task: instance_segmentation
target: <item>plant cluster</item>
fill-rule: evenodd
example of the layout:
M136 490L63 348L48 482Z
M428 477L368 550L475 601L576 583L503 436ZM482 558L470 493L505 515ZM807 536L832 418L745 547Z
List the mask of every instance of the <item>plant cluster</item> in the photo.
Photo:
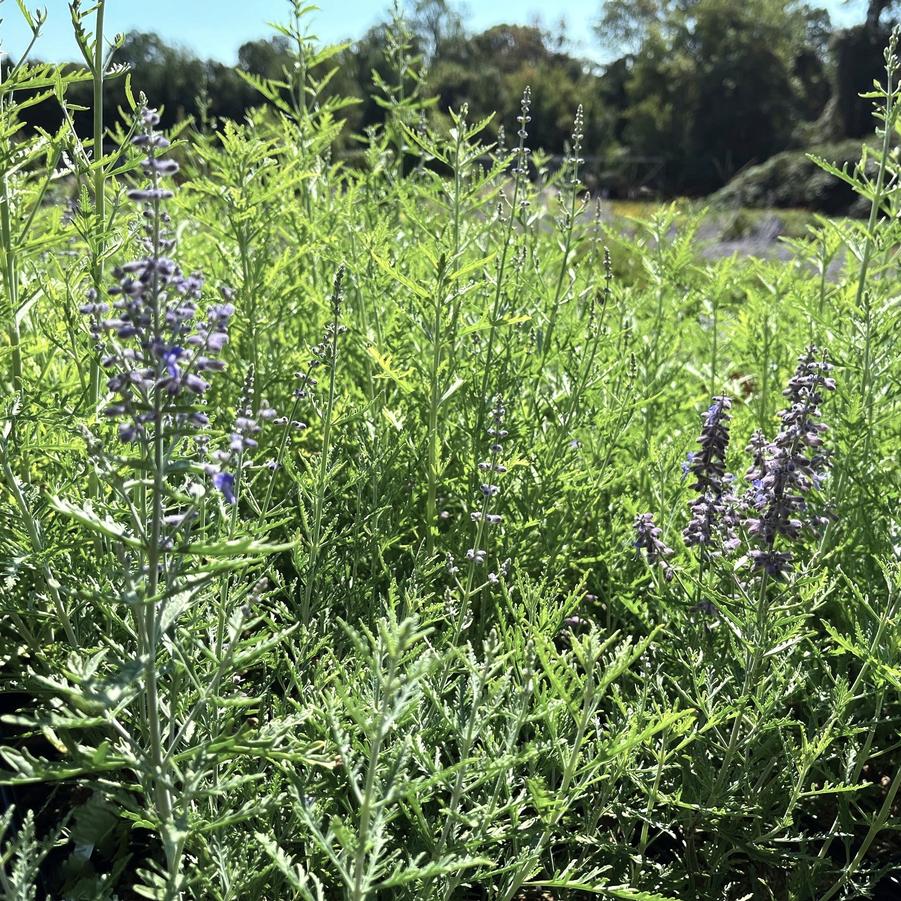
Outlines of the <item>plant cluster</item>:
M385 124L357 135L365 165L351 169L333 155L343 102L322 94L331 49L315 46L299 1L281 31L293 53L289 75L255 84L269 103L216 131L187 124L166 132L149 98L131 96L116 116L99 108L91 138L78 138L69 85L124 77L105 51L101 2L93 11L72 5L88 73L18 63L0 82L0 320L0 897L7 899L521 899L811 899L892 897L896 890L901 650L897 508L899 161L891 146L899 125L897 39L886 50L884 82L873 92L880 144L852 168L830 170L871 204L866 222L818 222L783 261L701 259L696 217L663 207L624 234L608 223L583 186L587 120L577 109L562 170L530 151L536 86L524 87L509 149L461 106L444 129L420 116L430 102L400 14L374 92L386 109ZM59 132L32 134L21 128L25 104L57 104L64 117Z

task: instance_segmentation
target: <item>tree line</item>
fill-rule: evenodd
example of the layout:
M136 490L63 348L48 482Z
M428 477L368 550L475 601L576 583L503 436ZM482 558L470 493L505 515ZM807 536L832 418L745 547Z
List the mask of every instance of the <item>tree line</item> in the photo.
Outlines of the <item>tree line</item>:
M883 47L893 24L891 2L872 0L862 24L836 31L825 9L795 0L606 0L592 24L594 42L610 60L602 64L576 56L563 28L502 24L471 34L452 0L414 0L404 12L397 10L357 40L340 48L324 62L321 90L310 102L341 96L355 101L340 108L346 124L335 151L353 157L356 136L383 122L397 100L388 84L397 84L397 93L421 97L420 114L439 118L466 103L472 120L495 114L491 128L513 131L524 85L531 85L530 145L558 155L565 151L578 104L584 107L586 174L594 183L620 194L642 189L665 195L703 195L718 189L742 169L784 150L864 135L872 128L869 101L861 97L881 71ZM190 118L197 128L212 129L223 119L241 120L250 109L265 102L254 80L278 81L295 59L284 34L243 43L234 66L203 58L152 33L130 33L115 52L114 61L129 67L132 92L143 91L162 111L164 126ZM90 133L90 84L73 82L67 90L77 129ZM21 112L31 126L52 130L62 122L58 105L45 101ZM105 102L110 109L125 105L125 78L120 76L107 82Z

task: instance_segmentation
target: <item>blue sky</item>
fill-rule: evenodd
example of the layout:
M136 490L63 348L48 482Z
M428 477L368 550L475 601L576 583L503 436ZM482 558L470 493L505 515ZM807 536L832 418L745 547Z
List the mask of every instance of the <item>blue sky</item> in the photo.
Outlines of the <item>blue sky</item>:
M106 26L109 33L137 30L156 31L168 41L186 46L202 56L233 62L238 47L244 41L269 34L266 23L283 18L287 7L285 0L107 0ZM567 21L567 32L575 48L585 55L602 56L602 51L592 39L590 26L601 5L601 0L471 0L465 5L465 22L471 30L480 30L500 22L530 23L537 20L550 27L563 18ZM383 18L391 0L319 0L320 11L314 15L314 29L323 41L330 42L359 37L371 25ZM71 34L67 0L25 0L28 8L41 7L48 11L48 21L36 52L42 58L56 60L76 58L77 52ZM4 52L17 56L27 39L27 33L15 0L0 0L0 43ZM842 25L860 21L863 16L864 0L825 0L835 23ZM92 0L84 0L84 6L89 7Z

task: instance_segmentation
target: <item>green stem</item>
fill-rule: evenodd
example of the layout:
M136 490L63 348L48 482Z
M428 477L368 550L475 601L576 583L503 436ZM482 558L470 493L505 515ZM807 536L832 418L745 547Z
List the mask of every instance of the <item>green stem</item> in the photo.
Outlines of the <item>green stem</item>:
M104 117L104 73L103 43L105 0L99 0L95 19L94 54L92 67L93 105L93 157L94 167L93 182L95 213L95 233L92 251L91 269L93 285L98 302L102 298L104 271L104 232L106 225L105 188L106 170L100 163L103 157ZM100 363L96 353L92 353L90 364L90 403L92 410L99 403L101 378Z
M251 363L252 371L254 375L253 394L249 401L255 409L257 405L258 386L260 382L258 327L258 322L256 298L257 294L253 280L253 276L250 258L250 240L245 233L243 228L239 228L237 233L242 274L242 290L245 307L248 312L247 318L250 324Z
M430 379L428 423L427 482L426 524L428 553L432 554L437 533L437 492L438 470L441 447L441 437L438 426L438 416L440 401L440 370L442 359L442 300L444 285L444 270L443 265L438 275L435 293L432 332L432 355L429 375Z
M453 274L458 270L461 251L460 226L462 182L461 150L465 128L465 118L461 118L456 124L456 135L453 172L454 176L452 247L450 264ZM449 347L450 369L454 369L456 357L458 324L462 306L462 300L458 291L458 298L453 304L451 320ZM448 376L448 380L454 375L452 370Z
M270 474L266 492L259 516L260 520L264 521L269 510L277 472L283 461L289 433L292 427L291 423L295 421L300 400L299 391L300 387L295 391L295 395L290 412L285 423L275 460L275 465Z
M636 883L645 862L645 856L649 843L650 819L658 793L666 758L667 735L664 733L661 744L661 749L659 754L654 782L648 796L639 842L639 851L640 861L636 861L633 865L633 883Z
M550 471L554 464L561 460L560 454L563 442L570 436L570 430L575 419L579 401L586 387L593 372L603 328L603 316L606 312L610 289L608 276L608 281L604 294L604 304L600 321L594 323L594 332L589 352L583 359L582 365L576 382L567 399L567 407L556 436L546 463L546 470Z
M166 564L161 546L163 514L163 498L166 476L166 460L163 426L163 392L156 387L153 391L153 435L151 453L147 461L152 477L150 501L151 505L147 544L147 587L143 601L143 627L146 657L144 670L147 724L154 784L154 794L157 812L165 830L172 821L172 797L162 747L163 730L161 721L156 660L160 641L157 600L160 582L160 569ZM159 277L155 266L151 284L154 342L159 342L162 330ZM157 198L153 203L152 248L154 263L159 259L161 220L160 202ZM165 842L170 877L176 879L180 863L180 855ZM158 373L160 363L155 357L150 363ZM158 177L153 174L153 186L157 187Z
M870 667L885 630L893 618L896 607L896 598L884 608L875 633L859 671L848 691L848 696L854 698L859 687ZM855 784L860 777L868 756L883 701L884 692L880 690L877 694L876 712L863 746L855 756L854 766L849 771L847 780L848 784ZM826 857L831 840L825 840L822 845L818 854L819 859ZM838 717L838 711L834 711L824 731L831 729ZM826 834L833 835L840 819L837 813L831 828Z
M579 183L578 178L578 161L575 161L572 173L570 204L567 216L567 227L565 235L563 255L560 266L546 334L543 341L538 370L539 374L543 372L548 354L551 348L553 335L562 299L564 283L569 264L575 222Z
M352 901L363 901L368 896L364 889L364 873L371 822L376 772L382 744L384 737L387 717L383 706L370 752L361 806L354 867L354 878L351 896ZM392 655L386 685L393 685L395 681L395 660ZM383 699L384 704L388 704L388 699Z
M0 182L0 240L2 255L2 266L9 308L9 321L7 325L7 334L11 349L11 371L13 392L21 392L23 386L22 375L21 336L17 317L19 312L17 258L14 246L10 212L11 196L9 188L8 173L5 167ZM25 63L38 38L40 31L40 25L32 26L30 40L15 65L8 71L7 80L12 80ZM0 121L6 126L7 96L11 101L14 90L10 90L0 96ZM30 226L30 220L27 226L20 231L20 237L24 235ZM8 138L8 153L11 148L11 138ZM23 469L27 475L28 466L26 461ZM2 66L0 66L0 83L2 83Z
M313 524L310 543L310 556L301 609L301 621L308 626L311 618L311 599L317 571L320 549L323 510L329 464L332 422L336 390L336 373L338 358L338 339L339 325L337 312L343 281L343 267L336 275L332 299L334 318L331 333L331 341L329 365L329 390L323 425L323 436L314 497Z
M864 437L863 466L868 465L871 454L874 412L874 398L872 388L872 340L873 336L871 303L869 294L865 288L875 244L875 232L879 214L885 195L885 180L888 163L891 152L891 139L895 132L895 121L897 117L896 90L894 86L896 33L893 33L890 41L886 69L887 79L885 96L886 100L880 157L870 209L855 295L855 311L864 310L864 344L861 365L861 389L866 425Z
M19 393L22 389L22 375L21 338L18 320L18 290L16 256L13 246L10 218L10 195L7 177L5 172L2 177L2 198L0 202L0 233L3 245L3 271L9 310L9 320L7 324L7 334L12 353L11 370L13 391Z
M768 573L764 572L761 579L756 615L755 629L756 633L752 646L748 648L748 658L739 703L720 770L708 802L709 808L722 789L730 770L732 761L737 751L738 740L749 693L756 680L765 645Z
M5 440L0 446L0 460L7 485L12 493L15 501L26 527L33 550L40 561L40 569L46 586L54 605L57 614L63 626L68 643L73 650L79 646L69 617L59 590L58 582L54 577L45 558L45 545L39 523L33 516L17 479L10 465L7 453L7 446Z
M713 319L712 326L711 359L710 367L711 369L711 376L710 393L712 397L718 394L717 376L718 332L718 304L715 293L712 302Z
M528 871L537 863L553 831L573 802L569 792L581 754L582 746L589 722L595 709L595 686L593 666L590 666L586 675L586 683L583 695L581 713L577 723L571 751L564 766L562 780L556 795L561 800L555 812L548 819L540 836L534 845L526 863L517 869L506 890L499 896L502 901L510 901L521 887L528 875Z
M858 868L866 855L871 845L890 818L895 798L901 786L901 767L899 767L895 774L887 792L879 812L873 821L853 860L845 868L842 874L826 893L820 897L819 901L829 901L836 893L840 891Z
M480 444L485 420L486 405L488 401L488 384L492 368L504 277L510 247L512 240L514 223L525 167L525 125L520 131L520 135L510 210L506 225L500 260L497 267L495 289L492 307L485 362L483 370L479 399L479 411L473 437L473 450L474 462L478 461Z
M12 353L11 369L13 392L20 392L22 387L22 366L20 344L20 335L17 317L18 311L18 288L15 252L13 246L10 211L11 198L7 173L4 168L0 182L1 195L0 200L0 239L2 239L3 267L3 274L9 310L9 321L7 325L7 333ZM6 113L6 104L0 96L0 113ZM2 78L2 67L0 67L0 78Z
M769 315L765 314L763 320L763 340L762 344L763 358L763 363L761 375L761 386L758 419L758 426L761 431L766 431L768 424L769 371L770 365L770 358L771 336Z

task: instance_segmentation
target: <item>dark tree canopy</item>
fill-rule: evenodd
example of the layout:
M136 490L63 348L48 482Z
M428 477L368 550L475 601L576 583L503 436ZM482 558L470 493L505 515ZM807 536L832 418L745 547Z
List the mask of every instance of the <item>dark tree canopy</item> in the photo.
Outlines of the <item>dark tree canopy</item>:
M573 54L564 33L533 25L501 24L475 34L466 31L463 16L453 0L410 0L404 38L412 68L402 77L414 88L413 68L426 72L420 95L437 98L428 114L439 118L467 103L472 121L496 113L490 128L514 132L522 90L530 84L533 98L530 145L559 157L565 152L577 106L584 106L586 174L589 183L616 193L648 188L664 194L702 194L718 189L738 171L787 149L806 147L815 133L829 139L865 135L872 127L869 102L858 97L880 76L892 2L872 0L862 25L833 33L827 12L800 0L607 0L600 4L594 28L608 62L602 66ZM128 36L115 59L131 68L133 92L143 91L163 112L164 126L189 117L201 127L212 127L218 119L241 119L264 99L239 73L279 80L292 66L288 40L281 35L248 41L240 46L235 68L200 57L153 34L137 32ZM340 155L358 147L351 136L383 121L388 113L373 78L394 83L387 47L391 24L387 18L327 63L338 67L322 94L356 97L360 102L341 111L347 123L335 149ZM24 111L30 124L54 129L61 117L52 101ZM86 134L90 128L90 87L84 83L69 87L72 102L85 107L75 122ZM110 110L125 104L123 78L109 81L105 100Z

